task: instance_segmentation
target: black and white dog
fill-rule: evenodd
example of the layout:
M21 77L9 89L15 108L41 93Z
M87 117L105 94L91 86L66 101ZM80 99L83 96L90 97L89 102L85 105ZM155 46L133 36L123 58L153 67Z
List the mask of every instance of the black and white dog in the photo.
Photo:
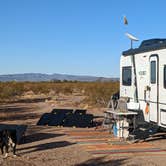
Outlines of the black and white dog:
M2 154L4 154L4 147L5 149L5 156L3 157L7 158L8 156L9 150L12 149L13 155L14 156L16 156L16 150L17 138L17 134L16 130L12 129L6 129L1 131L0 132L0 146Z

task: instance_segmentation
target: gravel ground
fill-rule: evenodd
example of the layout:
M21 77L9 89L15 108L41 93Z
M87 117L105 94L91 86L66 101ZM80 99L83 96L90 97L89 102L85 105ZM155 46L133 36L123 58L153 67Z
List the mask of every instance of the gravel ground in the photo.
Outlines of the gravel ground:
M123 157L121 156L111 156L111 155L99 157L95 157L90 154L84 149L79 145L72 140L64 133L62 127L61 129L53 127L44 126L44 127L35 125L43 113L50 112L54 108L60 107L57 102L51 101L52 102L29 103L21 103L9 104L1 105L0 110L0 123L21 125L22 124L27 125L27 129L25 134L25 138L23 142L17 146L17 151L18 157L14 158L11 154L7 159L3 159L3 156L0 156L0 165L3 166L67 166L78 165L76 166L85 165L91 166L96 165L132 165L141 165L164 166L166 162L166 153L161 154L157 155L146 155L141 154L140 156L135 154ZM160 139L151 141L151 143L161 148L166 148L166 139ZM98 115L102 115L98 108L95 113L95 109L93 109L93 114ZM61 101L60 105L62 108L63 104ZM66 104L64 100L65 107L68 104ZM70 108L72 105L70 102Z

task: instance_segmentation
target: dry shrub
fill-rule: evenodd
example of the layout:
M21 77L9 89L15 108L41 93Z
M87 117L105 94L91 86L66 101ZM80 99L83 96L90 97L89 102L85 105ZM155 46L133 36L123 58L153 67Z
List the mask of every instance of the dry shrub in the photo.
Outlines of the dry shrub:
M77 93L78 94L86 96L86 101L88 104L101 106L105 107L113 93L117 92L119 89L119 82L83 82L73 81L75 82L70 81L66 81L62 82L63 81L60 81L56 82L10 82L0 83L0 90L1 88L0 95L0 101L5 101L3 100L8 99L12 100L15 96L21 96L27 92L31 91L32 92L36 95L40 94L44 94L49 96L51 94L56 95L60 94L69 95Z
M118 91L119 89L119 82L96 82L94 83L89 86L87 86L85 92L87 97L86 101L90 103L92 105L96 105L106 107L112 95Z

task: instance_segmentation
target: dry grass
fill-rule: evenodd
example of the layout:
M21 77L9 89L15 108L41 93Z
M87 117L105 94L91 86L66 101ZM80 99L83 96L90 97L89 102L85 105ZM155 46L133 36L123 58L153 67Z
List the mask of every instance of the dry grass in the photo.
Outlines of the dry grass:
M28 99L43 98L59 96L64 94L65 95L79 95L86 96L85 102L91 105L104 106L106 106L112 94L118 91L119 89L119 82L68 82L64 81L66 82L12 82L0 83L0 90L1 88L0 95L0 102L6 102L17 101L21 99Z

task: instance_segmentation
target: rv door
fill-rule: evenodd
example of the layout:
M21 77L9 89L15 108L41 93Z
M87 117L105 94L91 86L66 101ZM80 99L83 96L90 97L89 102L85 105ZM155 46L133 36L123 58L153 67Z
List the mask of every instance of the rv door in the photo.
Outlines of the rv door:
M150 58L150 83L149 87L150 85L149 98L149 103L150 117L150 121L157 123L158 121L158 91L159 93L158 88L158 77L159 79L158 74L158 55L154 54L156 55L151 55Z

